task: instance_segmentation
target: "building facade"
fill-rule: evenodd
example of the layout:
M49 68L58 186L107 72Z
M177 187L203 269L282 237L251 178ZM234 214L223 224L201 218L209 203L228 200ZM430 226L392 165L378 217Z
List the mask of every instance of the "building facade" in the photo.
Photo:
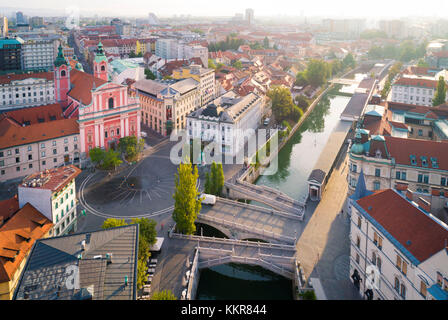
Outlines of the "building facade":
M432 106L432 101L435 95L437 89L437 85L438 81L433 78L425 77L407 76L403 76L393 83L392 88L391 101L394 102L409 104L427 106Z
M53 63L55 59L57 51L57 41L55 38L36 37L32 38L27 38L22 45L22 67L24 71L49 71L53 70Z
M14 38L5 38L0 40L0 72L3 71L9 72L10 71L20 71L22 68L22 41L19 37L18 39Z
M204 68L198 65L191 65L186 67L182 67L179 69L173 71L172 77L175 79L179 79L192 78L199 82L199 88L201 96L201 106L205 105L215 98L215 91L216 93L215 84L215 74L214 69Z
M55 103L55 90L53 76L52 72L39 72L41 73L23 74L14 74L0 75L0 110L7 110L11 109L36 106Z
M187 116L187 131L190 140L198 139L204 142L214 142L221 146L221 153L226 154L235 155L244 147L245 139L249 139L256 131L250 131L257 129L261 122L264 110L264 100L253 92L243 97L237 97L234 93L230 92L223 96L219 97L205 107L193 112Z
M420 198L417 204L405 194L392 189L387 189L373 193L361 188L362 180L358 184L358 192L351 197L352 203L350 233L350 276L353 283L366 300L448 300L448 256L446 246L446 241L448 234L448 226L430 214L429 215L427 202Z
M175 81L165 81L143 80L137 81L134 85L136 92L140 99L142 110L142 122L150 128L162 135L166 136L171 134L172 130L185 128L186 124L187 115L193 111L200 107L200 103L201 99L199 83L191 78Z
M27 176L18 187L18 196L20 209L28 203L34 207L53 223L53 237L75 232L77 227L76 192L75 178L81 173L80 169L72 165L50 169Z

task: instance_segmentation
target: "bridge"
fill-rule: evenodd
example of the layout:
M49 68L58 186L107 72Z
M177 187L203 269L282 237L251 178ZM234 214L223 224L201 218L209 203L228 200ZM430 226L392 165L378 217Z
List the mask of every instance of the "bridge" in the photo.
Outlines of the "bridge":
M266 243L207 237L190 235L186 235L170 232L170 237L174 239L182 239L183 241L195 243L199 254L198 267L200 269L233 262L260 266L273 272L281 275L289 279L294 279L295 275L296 261L296 247L292 245Z
M230 238L237 239L252 239L254 238L274 243L280 243L294 245L303 228L300 217L294 214L257 206L217 197L217 201L213 206L207 205L203 205L200 214L198 215L197 222L209 225L217 229Z
M356 85L360 83L360 81L359 80L351 79L341 78L336 79L330 80L330 83L334 84L351 85Z
M270 187L251 184L240 179L227 181L224 185L227 193L227 197L235 199L244 199L256 201L264 204L274 209L295 215L303 221L305 210L305 203L294 199L279 191Z

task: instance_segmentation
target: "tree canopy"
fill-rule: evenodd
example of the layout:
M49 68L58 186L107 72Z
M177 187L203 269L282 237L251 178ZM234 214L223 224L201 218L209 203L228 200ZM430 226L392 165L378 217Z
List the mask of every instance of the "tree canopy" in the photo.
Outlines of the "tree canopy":
M295 105L292 99L291 93L289 89L281 86L273 86L267 93L268 97L272 100L272 111L278 124L285 120L298 121L303 113L303 111Z
M177 172L175 175L175 190L173 197L175 201L173 213L173 220L176 222L177 230L184 234L193 234L196 230L195 222L198 214L201 208L201 203L202 199L199 197L199 193L197 188L198 172L197 167L192 168L191 163L181 163L178 168Z
M159 291L155 292L151 298L151 300L177 300L177 299L172 292L173 291L167 290L163 290L165 291Z
M433 106L438 106L445 103L446 101L446 84L444 78L445 77L440 76L438 82L437 88L434 99L433 100Z
M144 148L144 141L143 139L139 139L138 140L136 136L126 136L128 137L124 137L120 138L118 147L121 152L125 154L126 159L129 161L135 161L143 150Z

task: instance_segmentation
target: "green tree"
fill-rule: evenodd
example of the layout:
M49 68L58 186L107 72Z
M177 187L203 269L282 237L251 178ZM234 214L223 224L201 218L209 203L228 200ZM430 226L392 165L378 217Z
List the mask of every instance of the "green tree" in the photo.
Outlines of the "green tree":
M310 84L314 87L318 87L326 83L331 71L327 63L321 60L312 59L308 65L306 71L306 78Z
M296 78L295 85L304 87L308 85L308 81L306 77L305 71L302 71L297 73Z
M418 67L429 67L429 64L423 59L419 59L418 63L417 64Z
M141 260L139 255L139 258L137 262L137 288L139 289L143 288L144 285L147 277L146 275L147 269L147 261L142 259Z
M89 152L89 156L91 160L95 165L95 166L99 166L104 161L106 153L103 149L97 147L92 149Z
M445 77L440 76L438 82L437 88L434 99L433 100L433 106L438 106L445 103L446 101L446 84L444 78Z
M342 61L342 64L344 68L351 67L349 68L354 68L356 66L356 62L352 54L350 53L348 53L344 58Z
M191 163L181 163L178 168L177 173L175 176L175 191L173 197L175 201L173 213L173 219L176 223L178 231L184 234L193 234L196 230L195 221L201 208L201 203L202 199L199 197L199 193L197 188L198 172L197 167L192 168Z
M126 136L128 137L124 137L120 138L118 147L121 152L125 154L126 159L129 161L134 161L138 158L139 154L143 151L144 147L144 140L142 139L137 139L137 137L133 136Z
M232 65L233 67L239 70L242 69L243 65L242 67L242 62L240 60L236 60Z
M391 81L388 79L387 79L381 92L381 97L382 99L386 99L388 95L391 88Z
M269 47L269 39L266 37L268 36L266 36L263 41L263 47L266 49L270 48Z
M224 175L222 163L218 163L217 165L216 174L216 190L217 190L216 194L217 196L221 196L223 187L224 187L225 178Z
M146 79L153 80L157 79L156 78L156 76L151 72L152 71L146 68L144 71L144 72Z
M287 119L291 119L294 112L294 108L295 106L289 89L284 87L278 86L273 86L267 93L268 97L272 100L272 111L274 115L277 122L278 123L282 121Z
M303 95L297 95L294 99L295 102L297 106L303 110L305 110L309 107L310 103L308 99Z
M177 300L177 299L174 295L170 290L165 290L163 291L158 291L154 293L151 299L152 300Z
M217 168L217 164L213 161L211 165L210 172L210 193L214 195L216 195L218 191L217 179L218 177Z
M146 218L133 218L132 221L133 224L139 224L139 230L140 237L145 239L150 247L156 243L157 232L156 227L157 223L154 220Z
M204 191L205 193L210 194L211 192L211 184L209 172L206 172L205 174L205 178Z
M103 161L102 168L105 169L109 170L112 169L116 169L116 167L122 164L122 160L119 159L119 152L112 150L114 149L109 149L106 153Z
M216 71L216 66L213 61L212 59L208 59L208 68L215 69Z
M124 221L126 220L122 219L109 218L105 220L102 225L102 229L108 229L117 227L129 225Z

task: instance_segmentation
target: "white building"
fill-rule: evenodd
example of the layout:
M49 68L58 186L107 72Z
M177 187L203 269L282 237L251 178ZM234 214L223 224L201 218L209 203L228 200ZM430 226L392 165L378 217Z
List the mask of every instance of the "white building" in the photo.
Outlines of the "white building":
M363 186L363 176L361 175L358 184L357 192L349 199L352 203L350 235L351 250L350 257L350 278L363 297L368 299L395 300L448 300L448 253L447 248L448 226L436 218L428 212L428 203L420 198L415 202L405 193L401 193L393 189L387 189L375 193L369 192Z
M222 143L222 153L226 154L235 155L244 147L245 139L244 134L249 131L245 131L249 129L256 130L260 124L263 113L264 103L261 97L253 93L251 93L243 97L237 97L234 92L229 92L224 95L215 99L214 101L205 107L195 111L187 116L187 126L189 139L198 139L208 142ZM250 135L245 137L250 138Z
M190 65L173 71L172 78L177 79L192 78L199 82L199 88L201 96L201 106L205 105L213 99L215 98L215 74L214 69L208 68L204 68L199 65Z
M410 75L406 75L401 77L393 83L392 88L391 97L391 101L401 103L411 104L415 105L432 106L432 101L435 95L437 88L438 81L433 77L427 77Z
M37 106L42 105L55 103L54 86L54 76L52 72L40 72L42 73L22 74L12 74L0 75L0 110Z
M71 164L70 166L61 167L48 170L33 174L24 179L22 183L18 188L19 207L21 208L28 203L32 205L50 220L54 223L53 230L55 236L60 236L76 230L77 213L76 210L76 191L75 178L80 174L81 170Z
M157 39L155 49L155 55L161 58L169 60L174 59L190 59L196 57L200 57L204 66L208 66L208 48L203 46L195 45L190 45L180 40L172 38L160 38L162 39Z

